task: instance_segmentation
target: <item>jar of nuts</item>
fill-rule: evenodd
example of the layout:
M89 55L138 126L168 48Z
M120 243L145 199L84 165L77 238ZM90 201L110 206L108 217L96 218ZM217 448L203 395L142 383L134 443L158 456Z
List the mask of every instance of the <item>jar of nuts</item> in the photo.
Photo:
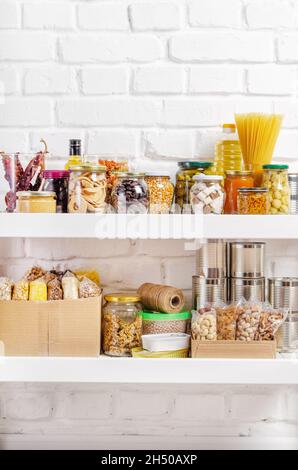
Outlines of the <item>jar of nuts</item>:
M132 348L141 347L142 323L142 318L140 314L142 307L140 303L140 297L133 293L117 293L104 296L106 303L103 308L103 321L102 325L103 347L103 352L110 356L131 356L131 352Z
M149 212L156 214L167 214L170 212L173 200L174 192L174 187L170 180L170 176L168 174L161 172L153 172L146 174L145 181L148 187L149 195Z
M290 209L290 192L288 178L288 165L273 165L264 165L263 168L264 171L263 176L263 186L269 190L269 214L275 215L276 214L288 214Z

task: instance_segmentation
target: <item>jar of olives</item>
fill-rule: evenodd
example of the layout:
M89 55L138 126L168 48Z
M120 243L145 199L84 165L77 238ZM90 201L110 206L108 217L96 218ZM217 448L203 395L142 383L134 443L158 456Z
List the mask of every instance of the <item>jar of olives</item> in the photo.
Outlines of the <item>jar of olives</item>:
M267 164L263 166L263 182L262 186L269 190L269 214L277 214L282 215L289 214L290 210L290 192L288 178L288 165Z
M187 161L183 162L178 162L178 166L179 168L176 174L175 197L175 204L179 206L182 212L185 205L190 205L190 189L194 183L193 176L199 173L204 173L211 167L212 163L210 162L204 162Z

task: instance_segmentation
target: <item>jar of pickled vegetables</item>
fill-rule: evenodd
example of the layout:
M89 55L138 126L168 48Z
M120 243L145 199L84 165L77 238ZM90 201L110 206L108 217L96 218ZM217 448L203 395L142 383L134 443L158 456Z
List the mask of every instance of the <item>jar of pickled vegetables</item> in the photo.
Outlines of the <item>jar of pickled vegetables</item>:
M179 171L176 174L175 197L175 203L183 210L184 205L190 204L190 190L194 182L192 179L194 175L200 173L204 173L211 167L212 163L210 162L204 162L186 161L184 162L178 162Z
M167 214L170 212L173 200L174 191L174 187L170 180L170 176L168 174L161 172L151 172L146 175L145 180L148 188L149 196L149 212L157 214Z
M269 164L263 166L263 186L269 190L269 214L275 214L279 215L284 214L289 214L290 210L290 192L288 178L288 165L281 165Z
M225 197L224 214L237 214L237 206L238 188L249 188L254 186L254 181L253 174L248 171L226 171L226 177L224 186L226 195Z
M267 188L254 188L239 188L238 193L237 204L238 214L251 215L264 215L268 214L269 210L269 192Z

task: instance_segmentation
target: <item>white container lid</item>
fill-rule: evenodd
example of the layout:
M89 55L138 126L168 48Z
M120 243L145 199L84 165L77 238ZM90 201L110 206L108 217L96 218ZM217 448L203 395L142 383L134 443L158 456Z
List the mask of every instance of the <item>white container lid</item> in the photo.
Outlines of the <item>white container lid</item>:
M217 175L212 175L196 174L198 175L194 175L192 179L198 181L221 181L223 180L223 176Z

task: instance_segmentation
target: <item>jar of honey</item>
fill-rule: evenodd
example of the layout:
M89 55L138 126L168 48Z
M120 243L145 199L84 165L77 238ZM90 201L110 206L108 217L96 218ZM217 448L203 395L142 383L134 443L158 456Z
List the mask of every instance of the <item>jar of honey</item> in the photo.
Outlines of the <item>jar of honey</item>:
M224 187L226 196L225 197L224 214L237 214L238 212L237 208L238 190L240 188L250 188L254 186L254 180L252 172L248 171L237 171L228 170L226 173L226 177Z

